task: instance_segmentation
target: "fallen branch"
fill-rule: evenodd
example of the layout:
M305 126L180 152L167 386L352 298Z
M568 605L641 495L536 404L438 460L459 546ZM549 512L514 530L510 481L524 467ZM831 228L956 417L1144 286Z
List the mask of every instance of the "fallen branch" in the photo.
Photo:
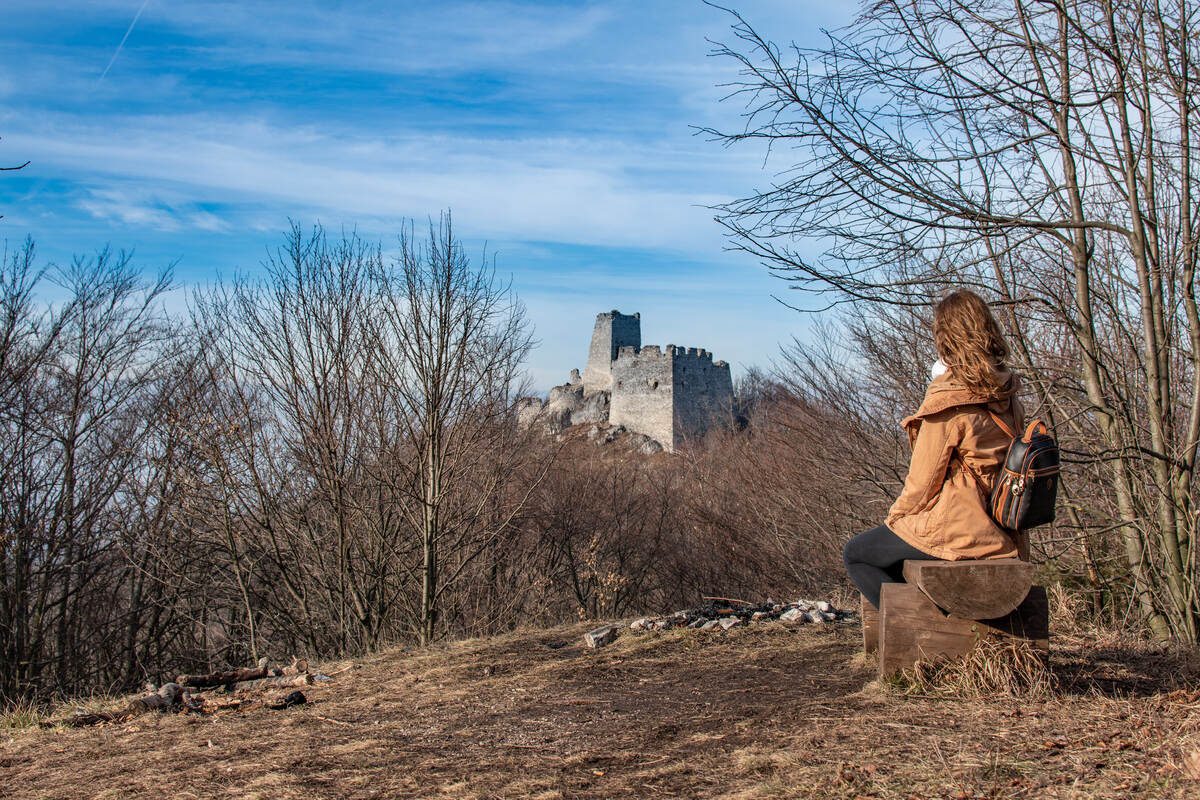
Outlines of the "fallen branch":
M702 596L701 600L710 600L719 601L749 605L756 605L752 602L739 599L720 597Z
M239 682L233 685L234 691L243 691L264 688L292 688L309 685L313 682L313 675L306 673L273 677Z
M220 686L246 681L272 677L273 673L268 667L266 658L261 658L256 667L221 671L200 675L179 675L175 682L182 686L198 688Z
M294 657L290 665L279 670L278 674L284 676L306 674L309 670L309 665L306 659L299 659Z
M124 722L136 716L154 711L162 711L173 710L188 702L189 696L178 683L167 683L155 692L130 701L123 710L116 712L102 712L78 713L72 717L57 721L41 723L42 727L86 727L109 722Z
M309 717L319 720L343 726L351 726L352 723L340 720L330 718L318 715L310 714Z

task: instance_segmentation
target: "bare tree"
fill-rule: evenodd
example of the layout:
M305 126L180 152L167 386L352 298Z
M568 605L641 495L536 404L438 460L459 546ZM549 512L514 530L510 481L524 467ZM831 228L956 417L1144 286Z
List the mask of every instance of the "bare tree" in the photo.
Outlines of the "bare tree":
M533 342L523 308L486 259L473 267L454 235L449 213L431 226L425 241L417 240L410 229L400 234L399 252L393 265L376 264L373 273L379 297L364 319L379 345L369 363L371 382L382 393L376 405L393 413L392 462L403 467L391 486L404 496L403 518L421 548L419 598L408 606L422 644L438 636L440 598L455 586L478 555L511 530L510 523L528 495L506 498L498 510L493 503L504 495L508 477L530 451L519 444L531 434L517 427L513 408L521 389L521 365Z
M9 325L3 352L5 405L1 421L8 444L3 455L0 575L3 579L0 628L6 654L0 674L0 694L9 697L28 696L83 680L106 680L120 669L111 667L109 635L124 609L115 508L131 474L138 468L141 448L153 418L143 404L171 336L156 301L169 284L167 274L146 286L127 255L103 251L91 259L79 259L52 274L68 295L57 311L37 311L32 298L39 274L30 272L32 245L9 263L3 283Z

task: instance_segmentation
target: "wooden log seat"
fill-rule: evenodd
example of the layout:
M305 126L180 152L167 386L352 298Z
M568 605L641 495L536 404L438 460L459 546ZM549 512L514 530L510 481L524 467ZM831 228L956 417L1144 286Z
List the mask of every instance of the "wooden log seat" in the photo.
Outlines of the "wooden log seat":
M952 658L966 654L988 637L1026 640L1039 651L1048 652L1048 601L1043 587L1032 586L1033 566L1016 558L973 561L905 561L903 570L907 582L883 584L878 624L879 673L887 675L921 660L927 661ZM864 646L868 645L864 615Z

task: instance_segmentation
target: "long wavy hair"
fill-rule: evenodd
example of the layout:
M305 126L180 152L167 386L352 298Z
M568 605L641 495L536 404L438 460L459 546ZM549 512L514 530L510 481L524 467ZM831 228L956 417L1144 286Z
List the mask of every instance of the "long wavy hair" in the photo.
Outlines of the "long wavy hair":
M999 398L1005 394L1000 372L1007 369L1006 361L1010 351L1003 333L983 298L968 290L957 290L947 295L935 305L933 328L935 343L939 356L954 377L962 384L988 398Z

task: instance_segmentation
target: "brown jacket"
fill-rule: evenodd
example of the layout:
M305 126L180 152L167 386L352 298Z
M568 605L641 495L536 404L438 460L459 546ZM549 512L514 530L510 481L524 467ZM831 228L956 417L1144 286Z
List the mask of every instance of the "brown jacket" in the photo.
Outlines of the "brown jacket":
M903 491L889 511L886 521L889 528L908 544L937 558L955 560L1017 557L1017 545L1007 532L993 521L985 506L985 486L990 488L1006 454L1010 438L989 415L989 408L1016 431L1022 428L1024 411L1015 395L1017 380L1010 372L1005 382L1005 398L989 403L946 373L931 382L919 411L902 422L912 446L912 456ZM980 480L964 471L964 463Z

